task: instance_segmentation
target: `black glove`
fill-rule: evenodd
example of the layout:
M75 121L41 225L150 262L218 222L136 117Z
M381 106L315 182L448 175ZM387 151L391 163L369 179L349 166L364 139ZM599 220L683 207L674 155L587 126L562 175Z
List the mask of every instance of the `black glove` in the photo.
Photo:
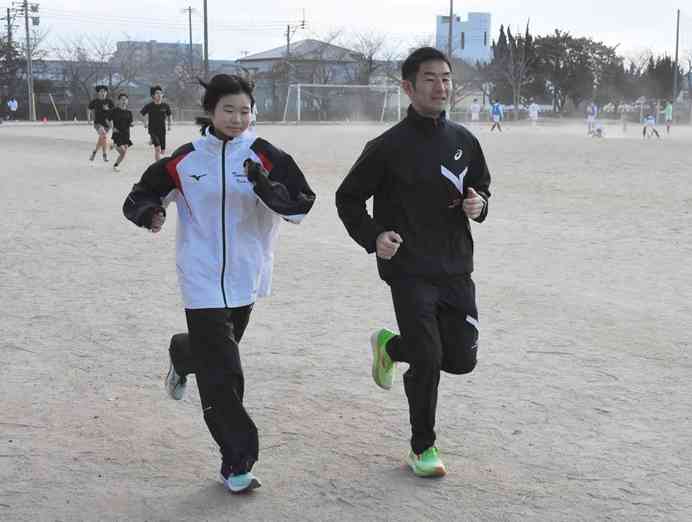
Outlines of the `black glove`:
M254 184L252 185L264 184L268 181L269 175L268 171L259 163L253 161L249 159L245 159L244 166L248 179Z
M158 213L162 213L165 218L166 214L165 208L158 206L152 206L146 209L145 209L141 216L140 221L140 226L151 229L151 227L154 214Z

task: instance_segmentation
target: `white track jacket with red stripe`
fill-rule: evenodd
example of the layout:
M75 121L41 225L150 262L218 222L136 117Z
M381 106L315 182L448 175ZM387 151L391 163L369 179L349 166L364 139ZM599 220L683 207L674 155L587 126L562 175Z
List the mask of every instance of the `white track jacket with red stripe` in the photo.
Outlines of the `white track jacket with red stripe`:
M222 141L208 129L201 138L176 150L171 157L162 159L149 167L127 197L123 207L125 216L139 226L150 228L154 212L164 211L165 201L176 201L178 216L176 258L178 279L185 308L189 309L238 307L250 304L270 293L273 267L274 246L281 220L299 223L314 204L315 195L291 156L255 135L253 129L232 140ZM247 159L261 164L268 174L253 183L248 178L243 164Z

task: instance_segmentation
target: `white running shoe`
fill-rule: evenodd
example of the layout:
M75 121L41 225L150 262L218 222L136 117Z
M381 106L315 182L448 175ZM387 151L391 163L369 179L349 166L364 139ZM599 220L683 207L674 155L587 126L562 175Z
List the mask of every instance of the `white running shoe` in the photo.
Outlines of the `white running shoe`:
M227 489L233 493L237 493L248 492L254 489L261 487L261 483L258 478L254 476L252 472L248 472L242 474L230 475L226 478L221 473L220 477Z
M166 391L171 398L175 400L180 400L183 398L186 388L186 377L182 376L182 377L177 373L171 361L169 370L165 380Z

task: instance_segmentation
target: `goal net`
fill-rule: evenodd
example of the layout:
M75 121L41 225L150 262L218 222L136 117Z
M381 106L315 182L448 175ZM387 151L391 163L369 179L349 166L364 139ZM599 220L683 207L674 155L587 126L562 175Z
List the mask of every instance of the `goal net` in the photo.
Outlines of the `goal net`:
M397 121L401 119L401 88L397 85L342 85L320 84L293 84L289 86L285 104L283 118L283 122L372 122Z

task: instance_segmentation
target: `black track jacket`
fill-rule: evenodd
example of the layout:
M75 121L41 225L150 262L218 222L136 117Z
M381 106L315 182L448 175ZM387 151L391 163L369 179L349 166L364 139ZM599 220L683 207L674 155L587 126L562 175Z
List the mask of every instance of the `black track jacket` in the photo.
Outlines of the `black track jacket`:
M444 112L437 121L420 115L409 106L407 118L366 144L365 149L337 190L336 203L339 215L351 237L370 253L374 252L376 239L381 232L393 230L402 237L403 243L392 260L377 259L379 273L382 280L389 281L411 277L438 278L467 274L473 272L473 241L469 223L461 205L461 199L470 186L485 200L484 209L476 221L483 222L488 211L490 176L479 141L465 127L446 120ZM366 212L366 201L374 196L373 217Z

